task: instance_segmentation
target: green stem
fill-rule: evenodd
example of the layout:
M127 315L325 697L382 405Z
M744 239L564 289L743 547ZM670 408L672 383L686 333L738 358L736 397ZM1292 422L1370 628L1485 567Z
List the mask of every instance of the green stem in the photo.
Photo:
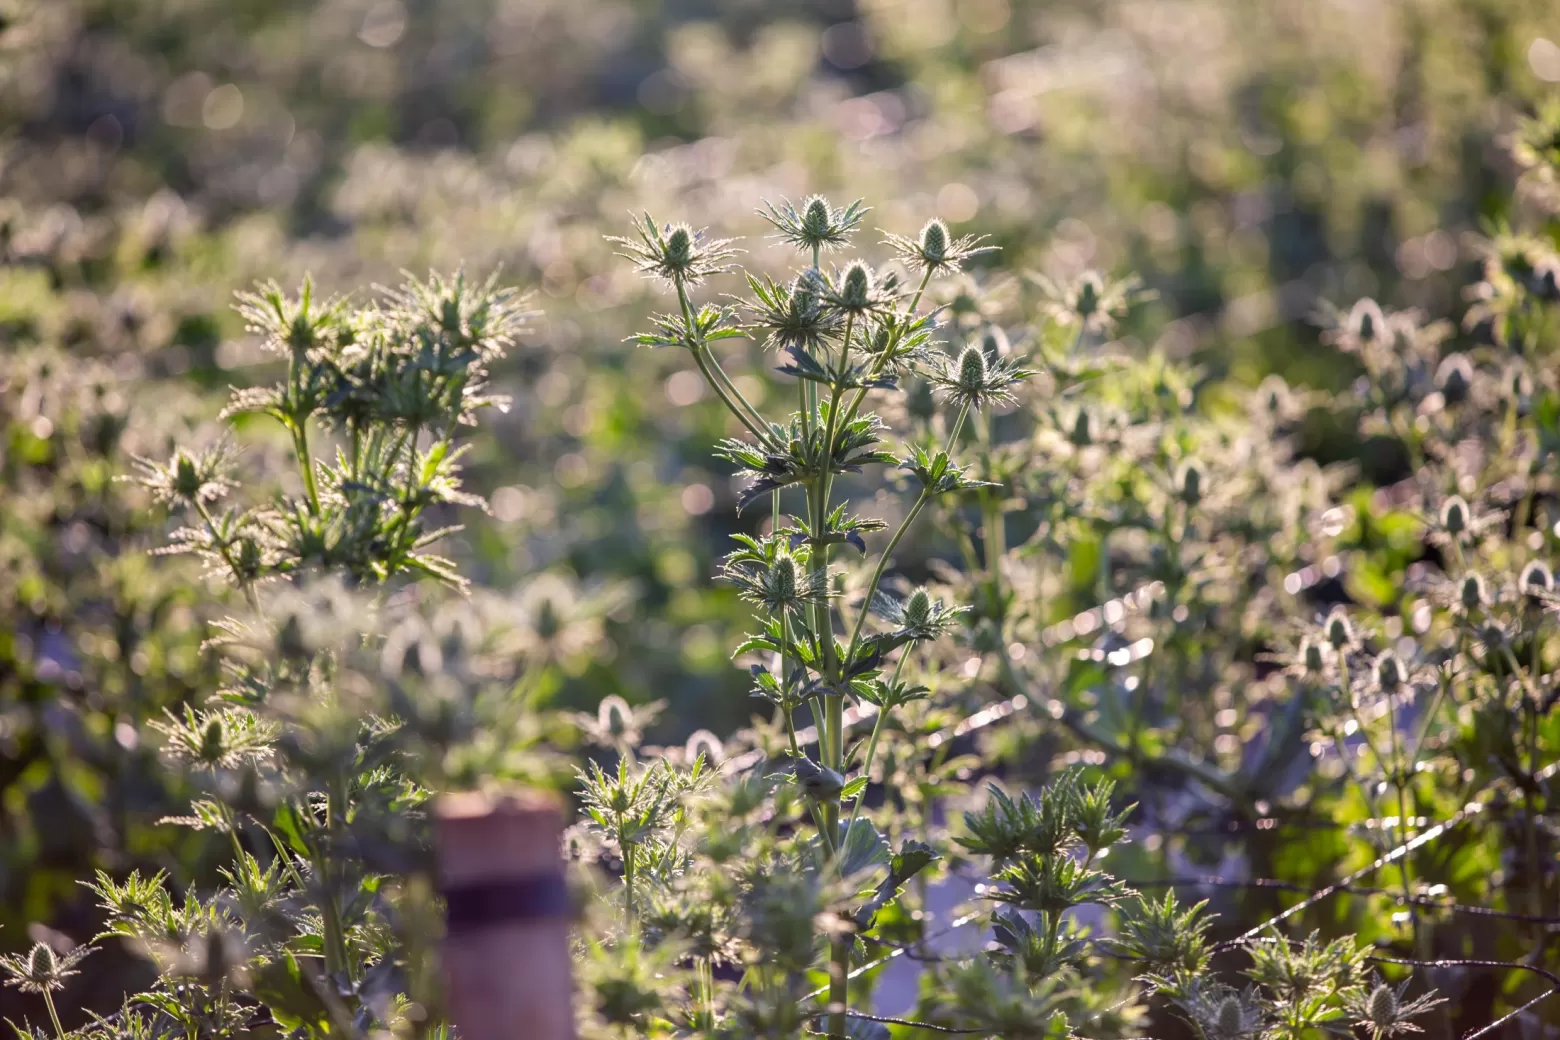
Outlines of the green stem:
M726 406L758 440L761 445L768 446L772 444L767 425L757 411L725 376L724 372L701 338L690 343L690 352L706 381L721 399ZM697 327L685 285L681 279L677 279L675 285L683 318L690 337L697 335Z
M896 324L894 338L886 345L883 352L876 361L863 386L859 387L846 413L845 426L854 420L868 392L868 388L865 383L869 383L880 374L887 358L897 346L902 334L903 324ZM913 316L931 277L931 270L927 269L904 315L905 319Z
M42 993L48 1012L59 1040L65 1040L66 1035L60 1020L51 994L48 989L44 989Z
M880 707L871 732L860 775L870 780L871 767L875 759L875 754L888 713L886 709ZM847 835L859 816L865 798L866 784L857 795L845 831ZM891 687L898 683L905 663L909 655L908 646L898 660L890 683Z
M860 644L866 618L870 612L870 605L888 565L897 546L924 507L929 503L932 493L930 487L923 487L922 491L880 556L866 590L866 595L852 633L845 656L847 662L853 661ZM950 454L967 418L970 406L967 401L962 407L950 431L943 454Z
M321 505L315 477L313 459L309 451L305 423L297 422L290 425L295 451L305 484L312 514L317 517L321 512Z

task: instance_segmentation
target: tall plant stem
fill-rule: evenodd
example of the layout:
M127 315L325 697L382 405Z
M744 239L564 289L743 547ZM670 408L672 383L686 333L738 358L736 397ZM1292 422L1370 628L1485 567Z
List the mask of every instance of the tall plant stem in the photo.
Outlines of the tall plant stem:
M931 498L932 492L929 487L923 487L922 491L881 554L867 587L865 598L855 624L845 657L846 662L853 661L859 646L866 618L870 611L870 605L897 546ZM967 402L961 408L947 438L945 454L949 454L957 440L966 420L970 407Z
M42 993L47 1010L59 1040L65 1040L66 1034L59 1017L51 993L45 988Z
M758 440L761 445L770 446L772 442L766 423L754 407L726 376L701 337L689 343L689 350L706 381L726 406ZM683 318L690 337L697 336L697 326L685 286L679 278L675 285Z
M993 494L993 488L981 487L977 492L985 530L984 545L985 568L987 572L987 591L989 615L1000 631L1002 621L1000 563L1006 551L1005 524L1001 501ZM978 412L975 425L977 440L982 449L983 458L989 473L992 443L989 416L984 412ZM1108 586L1105 590L1105 599L1109 598Z
M314 472L313 460L309 450L306 429L303 420L290 424L290 429L299 466L303 477L311 511L314 516L319 516L321 512L321 504Z
M861 772L862 777L869 777L876 751L888 713L887 709L880 707L875 718L865 754ZM844 830L847 835L858 818L864 802L866 787L865 784L857 795L854 801L851 814ZM889 686L893 686L898 683L906 661L910 653L910 647L906 646L897 663Z

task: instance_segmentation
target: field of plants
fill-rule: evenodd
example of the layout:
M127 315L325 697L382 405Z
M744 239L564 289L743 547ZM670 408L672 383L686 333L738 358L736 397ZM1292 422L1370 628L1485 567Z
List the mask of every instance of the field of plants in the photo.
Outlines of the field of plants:
M441 881L440 805L459 793L552 799L565 824L557 858L569 888L543 909L566 918L576 1037L1137 1040L1547 1040L1560 1031L1560 556L1560 8L1534 0L0 0L0 1017L24 1040L532 1037L543 1017L474 1028L448 950L484 916Z

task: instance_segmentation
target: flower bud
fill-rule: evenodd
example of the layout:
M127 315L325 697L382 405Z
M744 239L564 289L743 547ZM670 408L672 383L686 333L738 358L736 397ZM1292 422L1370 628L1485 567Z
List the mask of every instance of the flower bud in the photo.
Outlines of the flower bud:
M1546 565L1539 561L1532 561L1522 571L1519 581L1519 587L1524 594L1533 595L1550 591L1553 587L1554 582L1552 573Z
M1376 302L1367 298L1358 301L1351 310L1348 320L1349 329L1361 343L1375 342L1383 338L1386 331L1386 322L1384 314Z
M1008 354L1011 348L1007 336L1001 328L993 325L986 328L982 334L981 341L982 350L991 358L1000 358Z
M950 238L948 228L941 220L931 219L923 226L919 238L919 250L923 258L933 264L941 263L946 257Z
M1468 530L1470 517L1467 503L1460 496L1454 495L1447 499L1442 506L1440 518L1441 526L1446 532L1455 536L1460 535Z
M623 697L614 694L603 698L598 706L597 719L601 731L615 739L621 739L632 730L632 709Z
M1463 607L1470 610L1486 605L1488 601L1487 591L1482 578L1476 574L1470 574L1463 578L1460 591L1460 601Z
M679 225L671 229L666 238L665 255L668 266L673 267L679 267L686 266L691 259L693 250L692 231L685 225Z
M1324 623L1324 632L1328 643L1336 649L1343 649L1352 646L1354 642L1354 633L1350 622L1342 607L1335 607Z
M987 379L987 362L984 353L978 346L970 345L965 348L958 360L958 388L968 394L977 394L985 390Z
M914 590L904 604L903 613L906 628L919 628L925 626L930 617L932 606L931 594L923 587Z
M1529 278L1531 291L1539 299L1549 303L1560 299L1560 257L1548 256L1538 262Z
M1467 399L1472 384L1473 370L1471 364L1465 356L1459 353L1454 353L1446 357L1437 369L1436 380L1437 386L1447 404L1452 405L1461 403Z
M1398 1001L1397 996L1392 987L1385 983L1380 983L1371 992L1367 1000L1366 1013L1372 1025L1380 1029L1386 1029L1397 1025Z
M1390 650L1382 652L1375 664L1375 675L1378 686L1385 692L1392 693L1399 689L1408 679L1402 662L1396 654Z
M821 196L814 195L805 204L802 222L802 229L807 236L819 240L827 238L831 230L832 216L827 200Z
M1227 1037L1237 1037L1245 1032L1244 1009L1238 996L1231 995L1224 998L1219 1005L1216 1014L1217 1029L1220 1036Z
M843 276L839 299L841 309L849 311L861 311L870 306L873 283L872 273L864 262L855 261L848 266Z
M1177 483L1177 491L1183 501L1192 506L1197 505L1202 496L1202 482L1203 476L1199 466L1194 460L1188 460L1182 464Z
M789 603L796 600L799 581L798 566L793 556L783 553L776 557L768 575L770 599L778 603Z
M1305 671L1310 674L1317 674L1325 671L1325 646L1307 637L1302 644L1300 657Z
M1092 425L1090 415L1087 409L1080 409L1076 416L1068 439L1076 446L1087 446L1093 443Z
M173 489L180 497L190 500L195 499L200 492L203 482L202 476L193 457L181 451L176 459L173 477Z

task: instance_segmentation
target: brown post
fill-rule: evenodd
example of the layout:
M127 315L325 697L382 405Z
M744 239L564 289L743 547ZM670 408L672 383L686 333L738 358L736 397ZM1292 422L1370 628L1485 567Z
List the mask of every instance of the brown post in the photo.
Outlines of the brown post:
M444 795L437 802L437 827L440 886L447 903L447 933L442 956L449 1016L463 1040L574 1040L569 934L571 909L561 861L562 810L556 801L533 791L497 796L475 793Z

